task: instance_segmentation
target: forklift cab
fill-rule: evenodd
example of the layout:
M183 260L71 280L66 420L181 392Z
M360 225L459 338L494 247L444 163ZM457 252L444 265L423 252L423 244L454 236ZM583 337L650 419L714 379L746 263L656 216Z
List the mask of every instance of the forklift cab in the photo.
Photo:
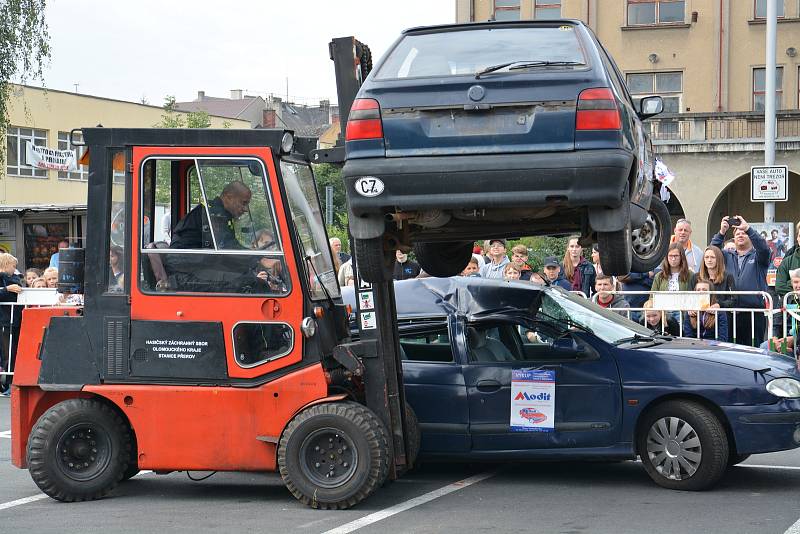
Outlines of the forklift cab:
M339 290L310 165L303 154L296 152L292 133L280 130L155 130L90 128L82 130L90 158L89 227L86 255L85 314L90 337L106 348L98 366L100 382L114 381L233 384L262 381L277 373L331 353L343 334Z

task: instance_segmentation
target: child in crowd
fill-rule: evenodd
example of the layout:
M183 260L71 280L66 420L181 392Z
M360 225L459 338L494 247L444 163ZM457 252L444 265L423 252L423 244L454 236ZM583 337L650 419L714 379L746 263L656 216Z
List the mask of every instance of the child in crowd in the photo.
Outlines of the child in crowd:
M657 335L661 335L680 336L680 330L679 324L665 312L653 309L653 300L649 299L642 305L645 310L646 327L650 329Z
M34 268L30 268L25 271L25 283L26 287L32 287L32 282L38 278L42 277L42 271L38 269Z
M774 337L762 343L759 348L772 350L788 354L800 355L800 347L798 344L798 326L800 314L800 297L795 296L788 298L786 306L788 313L789 328L787 337L783 338ZM800 295L800 268L789 270L789 275L793 293Z
M34 288L47 288L47 284L45 279L41 277L39 277L32 281L29 287Z
M461 273L461 276L468 276L479 277L479 270L480 268L478 259L474 253L469 261L467 265Z
M46 287L51 288L57 288L58 282L58 270L53 267L49 267L44 270L43 277L46 283Z
M694 310L686 312L683 322L684 337L698 337L698 330L700 339L704 339L722 341L728 341L728 331L727 314L714 311L712 305L716 303L715 297L712 293L710 296L710 305L703 310L699 311ZM711 291L711 283L703 280L698 280L695 285L695 291L702 292L707 292Z
M509 262L504 266L503 271L503 280L519 280L521 275L521 270L516 267L513 263Z

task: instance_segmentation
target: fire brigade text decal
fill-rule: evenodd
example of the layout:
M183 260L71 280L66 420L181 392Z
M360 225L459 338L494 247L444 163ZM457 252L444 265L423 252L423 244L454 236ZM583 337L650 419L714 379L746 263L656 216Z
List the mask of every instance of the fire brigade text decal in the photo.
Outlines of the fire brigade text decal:
M159 359L193 359L201 354L209 344L207 341L187 340L173 340L147 339L144 344L149 346Z

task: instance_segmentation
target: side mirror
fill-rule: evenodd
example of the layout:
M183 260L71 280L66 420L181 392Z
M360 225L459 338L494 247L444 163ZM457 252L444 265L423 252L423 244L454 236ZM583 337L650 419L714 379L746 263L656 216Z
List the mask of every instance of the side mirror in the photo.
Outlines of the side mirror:
M641 99L639 103L639 117L643 120L659 114L663 112L663 100L661 96L649 96Z

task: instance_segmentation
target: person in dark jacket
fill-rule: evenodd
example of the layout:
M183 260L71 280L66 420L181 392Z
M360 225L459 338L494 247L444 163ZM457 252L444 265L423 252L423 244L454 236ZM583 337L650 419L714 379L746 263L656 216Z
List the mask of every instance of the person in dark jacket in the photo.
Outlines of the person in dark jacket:
M766 274L770 264L770 249L767 242L738 214L739 224L734 227L735 253L723 251L726 271L733 274L736 291L767 291ZM766 318L762 313L735 312L736 325L732 335L736 343L758 346L765 340ZM742 308L764 309L765 303L760 295L740 295L737 299L737 307ZM711 244L719 248L723 245L725 235L730 228L729 217L725 216L721 221L720 232L712 238Z
M703 281L710 282L712 291L736 291L734 278L732 274L727 272L725 268L725 260L721 249L712 245L705 249L703 253L703 262L699 271L696 275L694 282ZM736 295L716 295L716 300L711 307L716 308L736 308ZM727 312L720 312L725 314L728 325L731 325L731 315ZM730 327L728 330L729 337L725 341L730 341Z
M597 274L595 284L595 289L597 293L597 298L596 303L600 306L607 309L611 309L624 317L630 316L628 310L630 306L623 296L611 293L614 289L615 291L613 277L603 274Z
M650 291L652 285L653 279L648 272L643 273L631 272L626 275L616 278L622 285L622 291ZM650 296L646 294L633 294L624 296L631 308L643 308L644 304ZM641 323L641 312L634 310L631 314L631 320Z
M396 254L396 262L394 263L393 278L395 280L403 280L415 278L419 275L421 270L419 265L415 262L408 259L408 255L397 249Z
M544 259L543 269L546 280L550 285L556 285L568 291L571 291L572 287L571 283L565 279L560 265L556 257L550 256Z
M653 300L647 300L642 306L645 310L645 326L658 335L680 336L681 331L678 322L666 312L658 310L653 310Z
M564 256L562 270L566 279L571 283L571 290L583 292L586 297L593 295L596 274L593 265L582 256L582 247L578 242L579 238L576 236L571 236L568 241L567 249Z
M12 306L5 303L16 303L18 294L22 291L22 280L20 275L16 273L17 260L13 255L6 253L0 253L0 303L4 303L0 307L0 356L0 368L5 371L13 369L13 364L16 353L20 330L21 318L21 312L17 307L12 311ZM10 375L5 375L0 386L0 393L8 395L8 389L11 379Z
M775 291L781 299L787 293L792 292L792 286L789 272L800 267L800 223L796 224L796 236L795 245L787 251L780 265L777 270L776 277Z
M199 249L203 248L214 249L215 242L217 250L232 249L247 249L237 240L233 226L233 222L241 217L248 209L252 193L244 183L234 181L226 185L219 196L209 202L208 216L204 205L198 204L173 228L170 249Z

